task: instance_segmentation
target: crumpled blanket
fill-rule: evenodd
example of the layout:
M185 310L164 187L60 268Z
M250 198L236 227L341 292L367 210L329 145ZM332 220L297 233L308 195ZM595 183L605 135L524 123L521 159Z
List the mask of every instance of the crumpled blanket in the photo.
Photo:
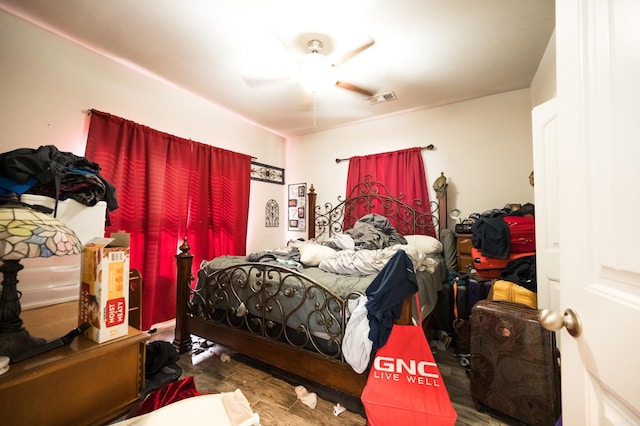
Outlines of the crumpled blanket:
M294 246L288 246L290 247L273 250L264 250L248 254L245 260L252 262L268 263L268 264L286 267L296 269L302 269L303 265L300 261L300 252L298 247Z
M322 242L322 244L328 247L332 248L336 250L355 250L356 247L354 239L349 235L342 233L334 236Z
M320 262L319 267L322 271L345 275L369 275L376 274L383 269L387 262L395 255L398 250L404 250L411 260L416 271L426 271L433 273L437 264L436 261L414 247L400 244L398 244L381 249L373 250L343 250Z
M369 249L380 249L397 244L407 244L407 240L394 229L391 225L389 221L386 217L373 213L364 216L357 220L352 228L343 232L349 235L355 240L356 248Z

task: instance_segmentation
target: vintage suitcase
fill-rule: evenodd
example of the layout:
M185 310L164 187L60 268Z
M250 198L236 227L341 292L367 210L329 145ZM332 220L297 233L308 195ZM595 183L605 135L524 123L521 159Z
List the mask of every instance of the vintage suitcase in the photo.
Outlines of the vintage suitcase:
M498 278L501 272L503 271L507 264L513 260L518 258L535 254L535 252L517 253L511 253L508 258L504 259L500 258L490 257L482 255L480 249L474 247L471 250L471 254L473 263L473 267L476 271L477 277L481 279L493 279Z
M524 216L504 216L503 219L508 226L510 234L510 253L516 253L535 252L535 218Z
M493 284L490 296L488 299L498 301L509 301L526 305L532 308L537 308L537 294L530 290L515 283L505 280L496 280Z
M502 413L528 425L554 425L560 416L561 410L559 357L555 341L555 333L545 330L540 324L537 310L517 303L482 300L475 305L470 316L471 330L470 349L471 355L469 375L471 395L476 408L480 411L488 409Z

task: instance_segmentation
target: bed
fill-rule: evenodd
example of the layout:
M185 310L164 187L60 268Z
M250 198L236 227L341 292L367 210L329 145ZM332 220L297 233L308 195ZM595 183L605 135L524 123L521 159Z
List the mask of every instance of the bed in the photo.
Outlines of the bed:
M351 276L321 270L319 266L298 265L274 261L247 261L247 257L224 256L202 263L196 277L192 276L192 257L185 239L177 256L177 284L175 345L181 353L191 350L191 334L207 339L259 362L359 399L368 375L357 373L345 359L342 344L354 301L359 300L375 274ZM412 241L423 240L415 235L431 232L438 236L440 228L446 229L447 191L437 191L438 197L425 208L419 200L405 201L402 194L395 196L382 184L368 176L350 195L334 204L316 205L317 196L312 184L308 196L308 236L306 240L288 242L299 248L308 244L314 252L321 247L335 246L335 239L352 230L343 228L343 223L354 223L371 216L371 208L382 206L381 215L396 232ZM407 297L398 323L422 322L428 318L437 300L437 293L446 277L443 254L434 252L427 255L415 252L413 243L401 247L389 246L378 250L382 256L401 249L420 259L422 266L418 272L420 311L416 306L416 297ZM358 208L366 213L359 218L353 217ZM338 250L339 255L350 250ZM322 262L315 258L312 263Z

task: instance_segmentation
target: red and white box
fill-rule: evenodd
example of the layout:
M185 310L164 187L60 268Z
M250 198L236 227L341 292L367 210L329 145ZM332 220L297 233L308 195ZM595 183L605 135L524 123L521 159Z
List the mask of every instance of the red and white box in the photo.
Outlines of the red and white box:
M129 234L119 232L108 238L94 238L86 243L82 252L78 324L89 323L90 327L85 331L85 335L99 344L128 334L129 277L130 261Z

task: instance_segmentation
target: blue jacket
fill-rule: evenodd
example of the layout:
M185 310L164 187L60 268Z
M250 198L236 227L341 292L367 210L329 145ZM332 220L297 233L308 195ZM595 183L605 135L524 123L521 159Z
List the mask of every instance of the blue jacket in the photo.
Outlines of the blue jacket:
M412 261L403 250L398 250L387 263L368 287L365 293L368 298L367 305L367 317L370 325L369 338L373 343L371 356L372 360L378 348L382 347L387 341L394 323L399 318L404 300L418 291L417 279Z

